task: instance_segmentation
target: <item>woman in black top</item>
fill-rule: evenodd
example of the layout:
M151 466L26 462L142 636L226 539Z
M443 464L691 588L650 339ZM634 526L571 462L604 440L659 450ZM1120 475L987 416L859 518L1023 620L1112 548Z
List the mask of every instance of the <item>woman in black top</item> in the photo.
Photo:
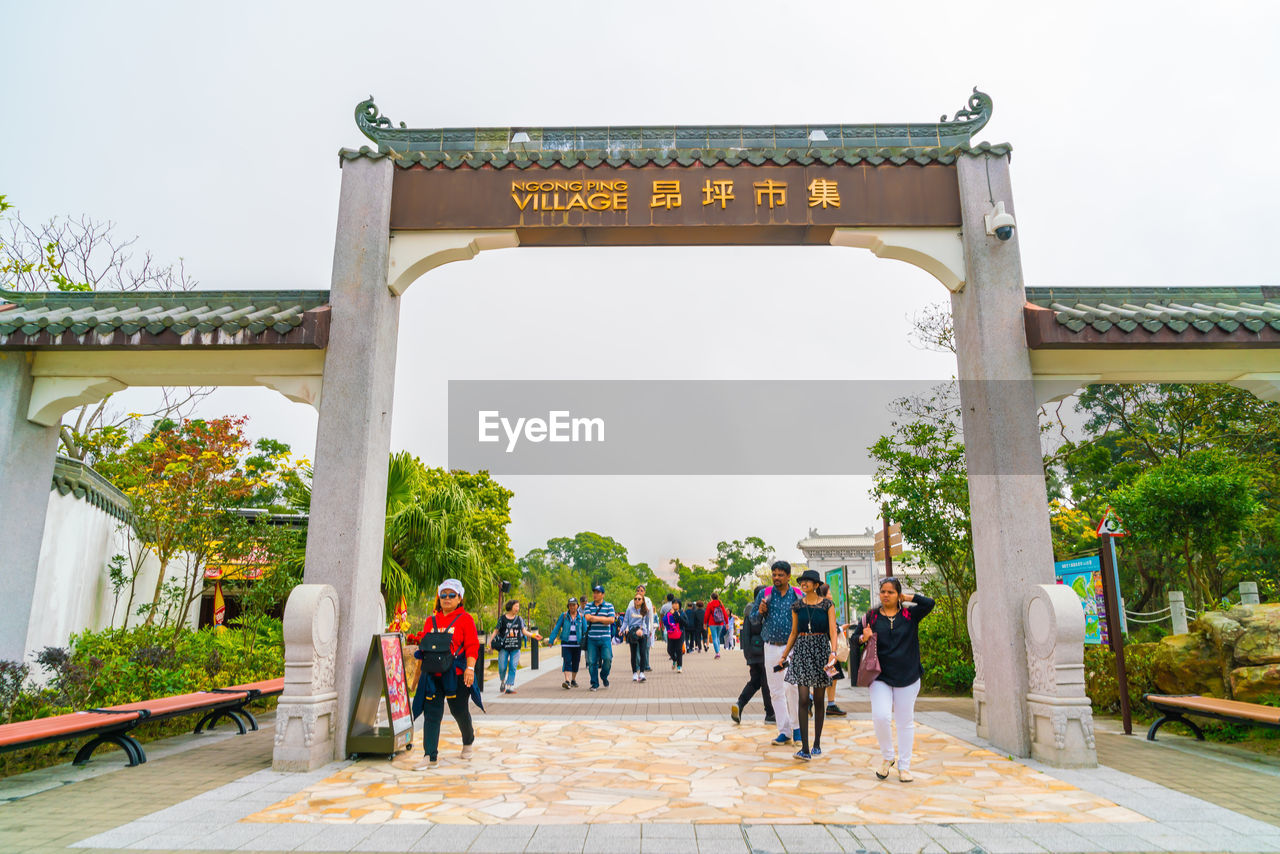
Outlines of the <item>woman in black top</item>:
M922 666L920 660L918 629L920 621L934 608L934 600L921 594L903 594L900 581L890 576L880 583L880 606L867 612L860 641L865 644L875 634L881 673L870 686L873 724L884 760L875 776L885 780L896 761L900 782L911 782L913 778L909 770L912 754L914 730L914 704L921 688ZM897 727L897 756L895 760L890 718Z
M787 655L792 654L783 680L797 686L801 747L794 757L806 761L822 752L820 743L826 709L821 701L822 690L831 684L834 671L837 623L833 602L817 594L821 579L816 570L805 570L797 581L805 595L793 605L791 633L779 661L787 661ZM808 736L808 714L811 689L817 698L814 704L814 737L811 751Z

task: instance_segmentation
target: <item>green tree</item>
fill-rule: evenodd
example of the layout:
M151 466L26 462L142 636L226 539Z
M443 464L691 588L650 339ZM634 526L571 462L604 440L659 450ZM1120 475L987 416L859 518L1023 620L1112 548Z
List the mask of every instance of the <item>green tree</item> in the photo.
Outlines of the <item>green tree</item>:
M717 552L714 564L715 568L724 575L727 583L735 587L745 578L754 574L758 568L769 563L776 551L765 543L761 537L749 536L742 540L735 540L731 542L722 541L717 544Z
M890 518L901 525L903 538L914 546L923 561L937 570L947 594L966 602L975 588L974 565L967 474L963 445L955 425L944 422L917 421L898 425L892 435L882 437L869 449L878 466L873 478L872 498L878 504L887 506Z
M494 567L485 564L479 548L472 537L472 518L476 508L465 490L454 479L437 479L434 485L430 483L423 463L407 452L398 452L389 457L381 587L389 617L402 595L408 602L430 596L445 578L456 578L462 582L470 602L484 602L493 596L497 576ZM309 512L311 495L309 482L295 490L293 498L296 508Z
M487 471L471 472L460 470L447 471L441 468L424 468L424 480L427 486L433 487L451 482L467 494L473 508L469 518L471 537L480 552L481 560L489 567L513 567L516 563L508 531L511 522L510 503L515 494L493 479Z
M676 557L674 561L680 595L687 605L693 601L708 601L712 594L725 589L725 574L720 571L705 568L699 565L686 565Z
M254 456L243 430L248 419L242 416L179 421L160 419L138 440L105 455L96 468L130 498L132 506L131 538L138 546L126 557L133 570L120 576L130 589L127 610L132 609L138 570L146 555L153 555L159 568L152 597L139 606L148 626L156 622L181 628L190 609L203 592L204 569L214 560L254 559L271 564L284 547L281 534L235 511L256 495L273 495L297 475L286 445L268 442L268 451Z
M1112 501L1133 535L1181 558L1183 569L1202 607L1213 607L1226 593L1225 575L1222 571L1220 550L1236 541L1257 508L1255 489L1249 469L1221 450L1211 448L1192 451L1183 456L1164 459L1138 476L1131 485L1113 494Z
M571 566L589 580L591 584L604 584L608 579L606 568L611 561L627 561L628 556L627 549L611 537L593 532L581 532L571 538L555 538L547 541L546 551L558 562Z

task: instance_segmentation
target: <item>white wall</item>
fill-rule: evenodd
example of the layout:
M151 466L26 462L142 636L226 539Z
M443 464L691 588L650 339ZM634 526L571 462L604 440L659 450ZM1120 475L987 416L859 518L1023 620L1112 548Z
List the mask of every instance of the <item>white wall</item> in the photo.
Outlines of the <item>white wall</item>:
M114 601L107 572L111 557L126 550L128 541L121 521L85 500L54 490L49 490L46 523L37 572L31 620L26 643L26 661L31 662L33 656L46 646L67 646L71 635L88 629L99 630L110 625ZM135 603L151 601L159 564L150 555L138 577ZM115 616L116 626L124 623L125 590ZM198 599L187 618L189 624L194 625L199 605ZM34 671L32 676L39 681L45 675ZM132 616L128 622L132 625L142 621ZM175 560L176 569L181 570L183 562Z

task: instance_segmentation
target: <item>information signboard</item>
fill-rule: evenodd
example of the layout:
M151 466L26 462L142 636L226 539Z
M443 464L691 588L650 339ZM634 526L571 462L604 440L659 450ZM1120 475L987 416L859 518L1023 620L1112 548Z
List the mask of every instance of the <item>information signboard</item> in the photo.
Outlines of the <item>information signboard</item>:
M838 621L841 625L849 623L847 585L847 572L845 567L834 568L825 572L825 581L829 587Z
M409 746L412 735L412 714L403 658L401 636L397 633L380 633L373 635L350 723L346 750L348 754L375 753L391 755Z
M1055 574L1057 582L1070 588L1080 597L1085 617L1085 644L1106 644L1108 640L1101 572L1101 562L1098 555L1055 562Z

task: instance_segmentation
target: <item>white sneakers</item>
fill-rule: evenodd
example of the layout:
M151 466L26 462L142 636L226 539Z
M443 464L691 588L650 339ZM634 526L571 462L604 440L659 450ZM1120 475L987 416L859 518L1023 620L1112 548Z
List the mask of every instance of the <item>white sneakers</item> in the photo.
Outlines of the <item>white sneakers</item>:
M464 760L471 760L474 750L474 745L464 745L461 750L460 758Z
M633 674L633 682L646 682L647 680L643 673L637 672Z

